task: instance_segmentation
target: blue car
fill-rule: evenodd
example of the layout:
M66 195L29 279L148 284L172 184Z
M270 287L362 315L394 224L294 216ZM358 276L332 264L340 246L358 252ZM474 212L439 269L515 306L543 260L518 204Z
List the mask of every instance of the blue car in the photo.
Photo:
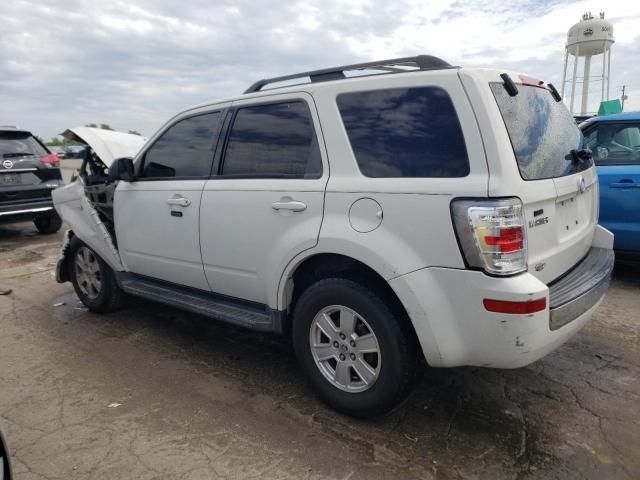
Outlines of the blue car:
M640 255L640 112L626 112L612 115L593 117L580 125L588 147L592 150L599 178L600 192L600 224L615 234L614 249L622 253Z

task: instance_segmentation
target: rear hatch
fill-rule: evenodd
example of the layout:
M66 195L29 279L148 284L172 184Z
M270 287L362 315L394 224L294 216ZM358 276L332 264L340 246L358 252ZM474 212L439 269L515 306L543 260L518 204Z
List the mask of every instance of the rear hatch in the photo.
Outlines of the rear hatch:
M482 72L484 102L493 113L490 121L494 127L485 130L496 147L493 156L488 150L488 160L490 172L489 196L516 196L522 200L526 227L528 254L528 271L547 284L566 273L588 253L597 221L598 207L598 184L593 161L584 150L584 138L566 107L543 83L525 76L509 72L509 77L515 82L518 93L510 94L498 72Z
M61 184L61 177L58 157L48 151L30 132L18 130L0 130L0 203L4 205L17 204L49 198L51 190Z

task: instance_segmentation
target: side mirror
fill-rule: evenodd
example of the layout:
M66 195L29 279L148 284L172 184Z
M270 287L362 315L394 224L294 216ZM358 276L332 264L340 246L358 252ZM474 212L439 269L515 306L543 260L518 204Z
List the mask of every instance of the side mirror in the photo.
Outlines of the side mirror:
M11 466L9 458L8 449L5 442L1 430L0 432L0 479L5 480L12 480L12 475Z
M120 180L124 181L129 182L133 181L135 176L134 171L134 167L132 158L128 157L121 158L115 159L109 168L108 175L110 181Z

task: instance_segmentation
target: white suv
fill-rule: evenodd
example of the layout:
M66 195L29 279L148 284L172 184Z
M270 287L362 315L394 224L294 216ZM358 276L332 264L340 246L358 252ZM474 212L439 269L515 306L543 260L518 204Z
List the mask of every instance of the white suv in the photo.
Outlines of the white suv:
M54 192L55 208L70 226L58 265L58 281L71 281L82 302L92 311L106 312L120 306L125 294L150 299L252 329L291 335L302 368L324 401L345 413L366 417L386 412L403 398L425 362L432 367L479 366L511 369L529 364L561 345L587 322L605 294L613 267L612 234L598 225L598 184L594 166L581 134L553 86L514 72L458 68L428 55L326 69L260 81L236 98L194 107L175 116L131 158L113 158L125 140L108 148L86 128L74 132L94 147L76 182Z

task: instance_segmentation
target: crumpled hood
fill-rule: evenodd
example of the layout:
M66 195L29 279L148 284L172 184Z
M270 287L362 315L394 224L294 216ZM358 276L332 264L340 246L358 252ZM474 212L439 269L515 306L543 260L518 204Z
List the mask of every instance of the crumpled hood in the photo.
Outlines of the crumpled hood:
M90 127L77 127L65 130L62 135L67 139L79 141L89 145L104 164L109 167L115 159L123 157L134 157L146 142L147 138L137 135L96 128Z

